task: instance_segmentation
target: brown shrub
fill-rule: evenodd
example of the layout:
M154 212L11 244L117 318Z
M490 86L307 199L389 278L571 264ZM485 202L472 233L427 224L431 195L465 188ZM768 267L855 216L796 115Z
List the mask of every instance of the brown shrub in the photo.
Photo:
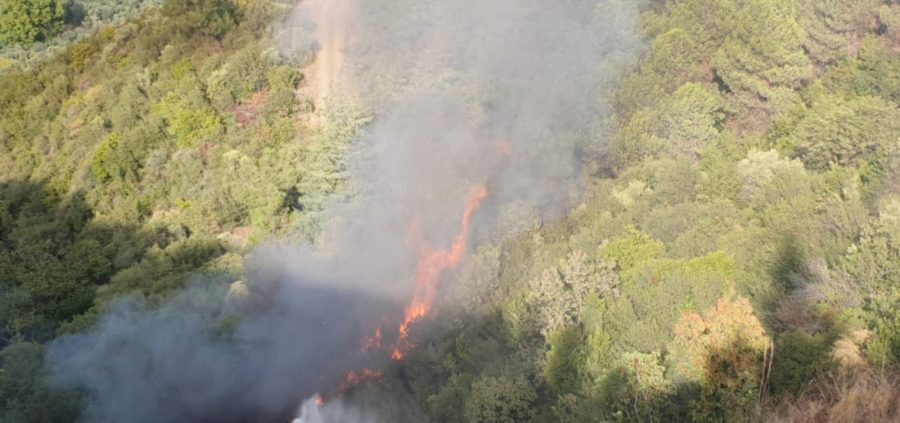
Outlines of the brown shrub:
M798 423L867 423L896 422L900 420L900 373L885 374L868 371L826 378L814 382L806 394L796 398L790 398L781 402L767 420L771 422Z

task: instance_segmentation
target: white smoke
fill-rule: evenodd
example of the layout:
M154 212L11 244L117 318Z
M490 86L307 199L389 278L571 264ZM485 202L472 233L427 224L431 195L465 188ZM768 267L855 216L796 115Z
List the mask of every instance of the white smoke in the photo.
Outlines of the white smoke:
M375 423L376 419L371 415L351 406L346 405L340 400L322 404L316 400L320 397L315 396L302 403L297 417L291 423Z
M474 187L487 184L492 194L476 215L473 231L475 241L494 235L494 227L516 227L501 219L513 210L526 210L536 219L550 219L573 207L582 188L582 151L601 151L606 141L602 123L609 113L608 98L619 69L634 60L640 45L633 31L639 2L624 0L309 0L300 4L281 32L284 52L318 52L312 78L321 104L354 100L370 110L376 118L357 141L351 164L356 199L332 206L323 250L277 242L258 247L246 261L250 305L228 306L225 288L205 280L160 307L150 307L140 299L123 300L88 333L62 337L49 345L49 360L57 382L89 392L88 421L242 421L279 420L295 410L297 401L336 384L345 371L366 362L358 343L382 320L397 322L412 291L417 257L405 238L412 220L416 218L428 243L444 249L458 230L460 216ZM339 402L320 408L303 407L300 422L372 421L371 414Z

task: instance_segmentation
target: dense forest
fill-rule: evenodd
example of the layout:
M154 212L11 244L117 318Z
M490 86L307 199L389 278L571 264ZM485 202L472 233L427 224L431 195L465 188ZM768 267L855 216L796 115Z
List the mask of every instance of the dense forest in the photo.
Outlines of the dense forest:
M900 3L893 0L658 0L642 3L638 27L646 48L616 81L604 142L585 147L581 170L588 186L575 209L557 219L528 222L525 230L477 245L446 284L434 315L414 327L424 338L392 372L431 422L730 421L900 421ZM153 307L200 278L239 293L244 288L244 257L267 239L315 242L330 200L348 192L347 154L355 137L373 117L353 103L317 107L308 85L311 55L287 56L276 47L277 27L294 6L289 0L181 0L116 2L108 0L0 0L0 422L77 422L91 393L55 386L45 363L45 345L60 336L87 331L123 296L141 295ZM373 380L359 387L366 391L391 382Z

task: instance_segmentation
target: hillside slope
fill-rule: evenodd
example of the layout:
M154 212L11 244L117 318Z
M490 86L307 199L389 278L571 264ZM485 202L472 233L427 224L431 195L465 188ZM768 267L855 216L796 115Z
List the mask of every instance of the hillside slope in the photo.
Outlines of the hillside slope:
M602 121L609 136L584 148L579 169L589 187L571 214L555 219L514 222L525 230L484 243L468 256L436 301L435 314L414 323L411 330L419 341L391 371L384 387L411 395L432 422L681 421L897 421L900 398L900 28L900 5L892 0L656 0L644 5L639 26L647 48L639 62L617 81L611 117ZM120 298L138 295L158 307L197 279L219 287L231 298L247 295L245 257L264 239L315 242L329 202L348 196L347 154L352 140L372 118L359 106L338 102L322 108L307 76L312 53L288 55L278 49L277 30L292 8L290 2L263 0L169 0L129 6L42 47L6 46L0 71L0 422L76 421L93 393L60 388L49 381L44 345L63 335L88 331ZM359 385L359 399L381 388L374 381ZM225 314L218 329L227 334L235 316Z

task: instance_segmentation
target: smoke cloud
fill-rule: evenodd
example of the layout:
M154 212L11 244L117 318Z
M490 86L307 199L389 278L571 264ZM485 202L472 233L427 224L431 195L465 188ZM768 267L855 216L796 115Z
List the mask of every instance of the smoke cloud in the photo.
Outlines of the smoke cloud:
M339 401L322 405L318 404L314 398L304 402L300 408L299 415L292 423L378 423L374 416L359 409L346 405Z
M454 241L467 200L478 187L486 186L492 193L475 216L470 243L501 235L529 220L555 218L573 206L581 189L582 151L603 149L603 121L609 114L608 95L622 66L631 64L640 48L634 29L639 2L624 0L311 0L300 3L283 27L279 41L285 54L316 54L309 76L320 108L344 102L360 103L376 117L357 139L351 160L354 199L335 203L319 248L274 242L256 248L245 261L246 281L229 287L214 281L199 281L162 306L152 307L139 297L122 300L89 332L60 338L47 346L53 377L60 385L89 391L88 419L92 421L236 421L285 420L300 401L337 384L344 372L362 365L380 367L386 364L360 353L360 341L382 321L398 322L415 287L417 252L408 239L413 221L429 245L446 248ZM336 403L319 409L304 405L307 414L298 421L375 421L361 410Z

